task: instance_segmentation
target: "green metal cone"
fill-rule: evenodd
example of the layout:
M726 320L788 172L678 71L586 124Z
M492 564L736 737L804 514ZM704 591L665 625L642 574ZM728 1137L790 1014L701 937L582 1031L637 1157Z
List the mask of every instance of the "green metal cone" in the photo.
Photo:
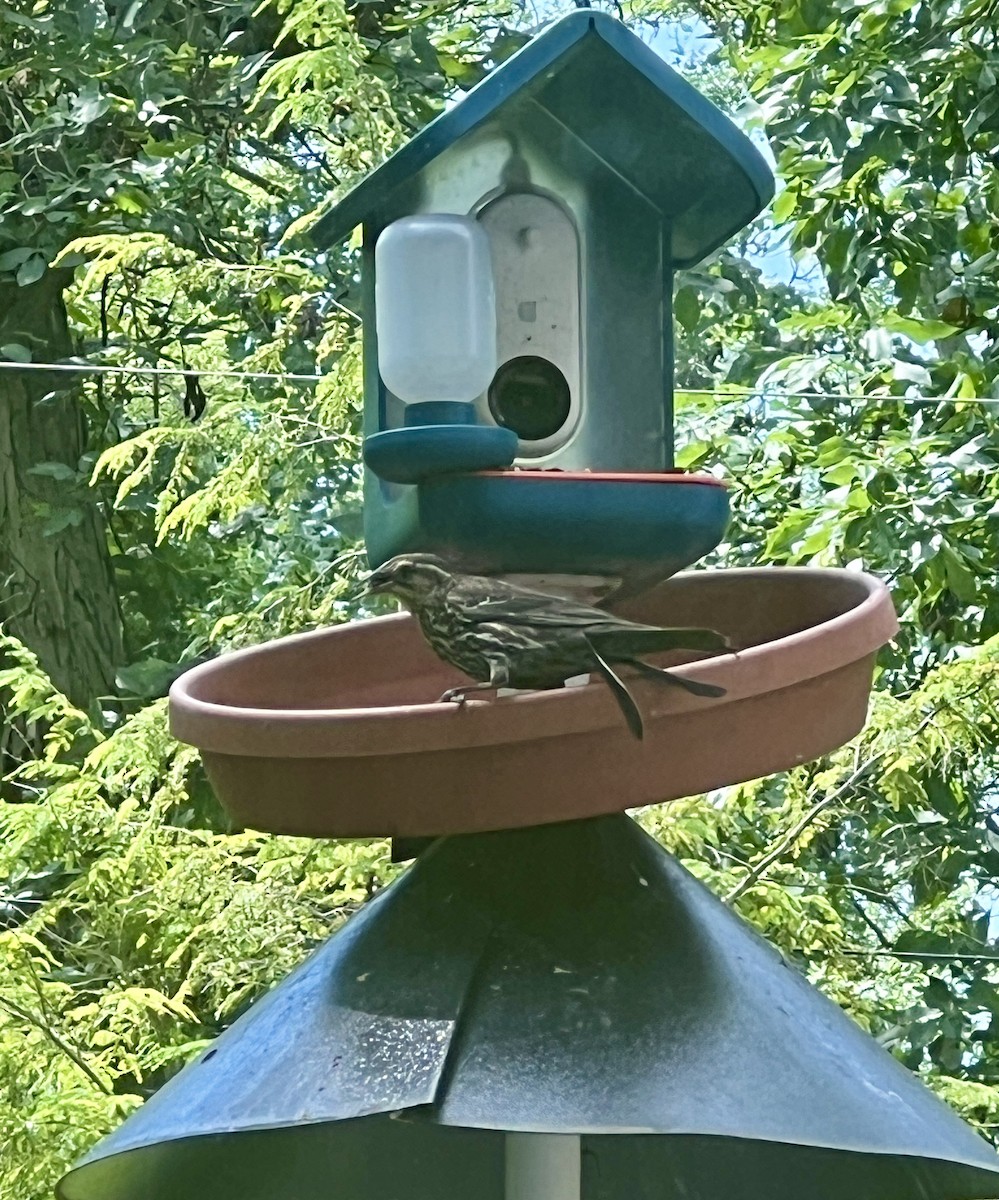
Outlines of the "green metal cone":
M583 1200L938 1200L999 1197L999 1161L987 1144L627 818L617 817L442 840L91 1154L59 1184L62 1200L458 1200L502 1200L504 1130L583 1133Z

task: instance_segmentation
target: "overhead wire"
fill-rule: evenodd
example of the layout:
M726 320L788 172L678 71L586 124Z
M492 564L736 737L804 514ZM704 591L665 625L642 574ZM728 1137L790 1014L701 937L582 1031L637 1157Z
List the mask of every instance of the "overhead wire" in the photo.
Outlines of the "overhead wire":
M24 363L11 360L0 360L0 370L19 372L54 372L101 375L125 375L138 376L227 378L289 383L317 383L328 377L323 373L247 371L228 368L154 367L135 365L80 363L76 362L34 362ZM676 388L676 394L684 396L707 396L721 400L742 397L758 397L762 399L804 399L861 402L893 401L909 404L966 404L999 405L999 397L978 397L903 395L887 393L856 393L772 388L764 384L755 386L727 385L717 388Z
M22 363L9 361L0 361L0 370L57 372L102 375L157 376L185 377L194 376L264 380L276 382L303 382L316 383L327 377L323 374L311 373L288 373L245 371L222 368L163 367L125 366L113 364L55 363Z

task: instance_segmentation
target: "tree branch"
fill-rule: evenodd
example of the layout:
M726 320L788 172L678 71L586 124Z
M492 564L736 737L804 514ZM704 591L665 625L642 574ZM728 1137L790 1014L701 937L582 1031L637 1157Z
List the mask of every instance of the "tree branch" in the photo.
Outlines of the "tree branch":
M827 796L817 802L779 842L776 846L754 865L743 879L724 897L725 903L731 904L759 880L774 863L785 853L823 812L834 804L888 754L888 750L882 750L855 768L843 783ZM923 718L912 734L913 740L931 723L939 710L935 708Z
M284 200L288 200L291 194L290 189L272 180L266 178L239 164L234 159L229 159L223 169L229 171L264 191Z
M35 1027L41 1032L68 1058L83 1072L94 1085L106 1095L113 1095L113 1089L97 1074L76 1049L69 1044L53 1029L40 1018L7 998L0 996L0 1005L15 1017Z
M746 875L723 899L730 905L759 880L766 872L798 839L823 812L834 804L884 757L888 751L881 751L863 763L847 777L845 781L831 793L815 804L808 811L774 847L748 871Z
M857 914L861 919L874 934L882 949L892 949L892 943L877 923L867 914L862 905L855 897L851 896L850 901L851 905Z

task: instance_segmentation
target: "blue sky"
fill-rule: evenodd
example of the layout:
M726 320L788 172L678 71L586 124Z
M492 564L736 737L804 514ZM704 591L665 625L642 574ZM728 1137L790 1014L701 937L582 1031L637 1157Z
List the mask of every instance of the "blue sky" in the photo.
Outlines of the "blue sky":
M641 37L669 64L682 73L690 73L722 45L704 22L693 16L682 20L663 22L657 30L650 27L638 30ZM778 232L774 231L767 241L766 248L762 254L751 254L750 258L762 272L766 281L789 283L797 277L798 284L806 283L818 266L795 264ZM764 131L757 126L746 127L747 122L739 120L744 114L736 112L729 115L741 125L773 169L776 163Z

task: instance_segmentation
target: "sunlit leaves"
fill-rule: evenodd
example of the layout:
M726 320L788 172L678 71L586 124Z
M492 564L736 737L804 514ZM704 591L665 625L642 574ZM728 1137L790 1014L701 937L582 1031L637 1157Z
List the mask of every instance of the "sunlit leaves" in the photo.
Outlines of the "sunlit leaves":
M805 0L761 6L728 1L703 5L711 17L723 16L738 33L729 54L763 110L784 187L774 206L775 218L789 229L792 251L818 254L832 295L867 305L867 289L878 288L897 310L892 317L896 330L918 342L950 337L945 355L964 343L955 336L974 328L991 344L989 377L995 378L996 317L999 301L995 278L983 280L973 264L997 248L992 196L996 188L995 133L999 126L999 93L996 89L995 5L989 0L960 5L876 4L824 9Z
M806 273L801 287L763 281L757 264L772 244L756 233L678 285L696 289L700 303L696 326L680 322L680 462L727 474L735 489L735 521L721 562L853 565L878 573L891 587L903 624L901 637L884 653L870 723L860 742L819 765L705 800L710 822L697 809L665 809L659 829L719 891L738 891L739 907L910 1068L927 1073L939 1090L989 1136L996 1137L997 934L991 919L999 873L995 636L999 628L995 583L999 408L978 399L997 396L999 292L995 282L997 164L983 136L993 95L978 82L997 52L989 5L753 5L735 2L702 6L733 33L725 50L762 108L782 179L774 214L791 269ZM759 295L757 305L742 309L716 284L738 272ZM787 835L866 765L864 772L794 840ZM751 874L776 848L781 852L758 880Z
M224 826L200 779L196 753L168 736L164 703L148 706L81 760L58 720L84 722L36 673L30 657L14 646L23 676L15 711L28 721L49 721L45 758L62 769L41 788L35 802L5 806L0 815L0 900L7 890L20 900L0 909L7 931L0 930L0 1130L4 1130L4 1196L39 1200L77 1156L198 1051L255 998L294 967L355 906L392 875L384 842L327 844L249 833L211 832L205 818ZM27 864L49 864L29 875Z

